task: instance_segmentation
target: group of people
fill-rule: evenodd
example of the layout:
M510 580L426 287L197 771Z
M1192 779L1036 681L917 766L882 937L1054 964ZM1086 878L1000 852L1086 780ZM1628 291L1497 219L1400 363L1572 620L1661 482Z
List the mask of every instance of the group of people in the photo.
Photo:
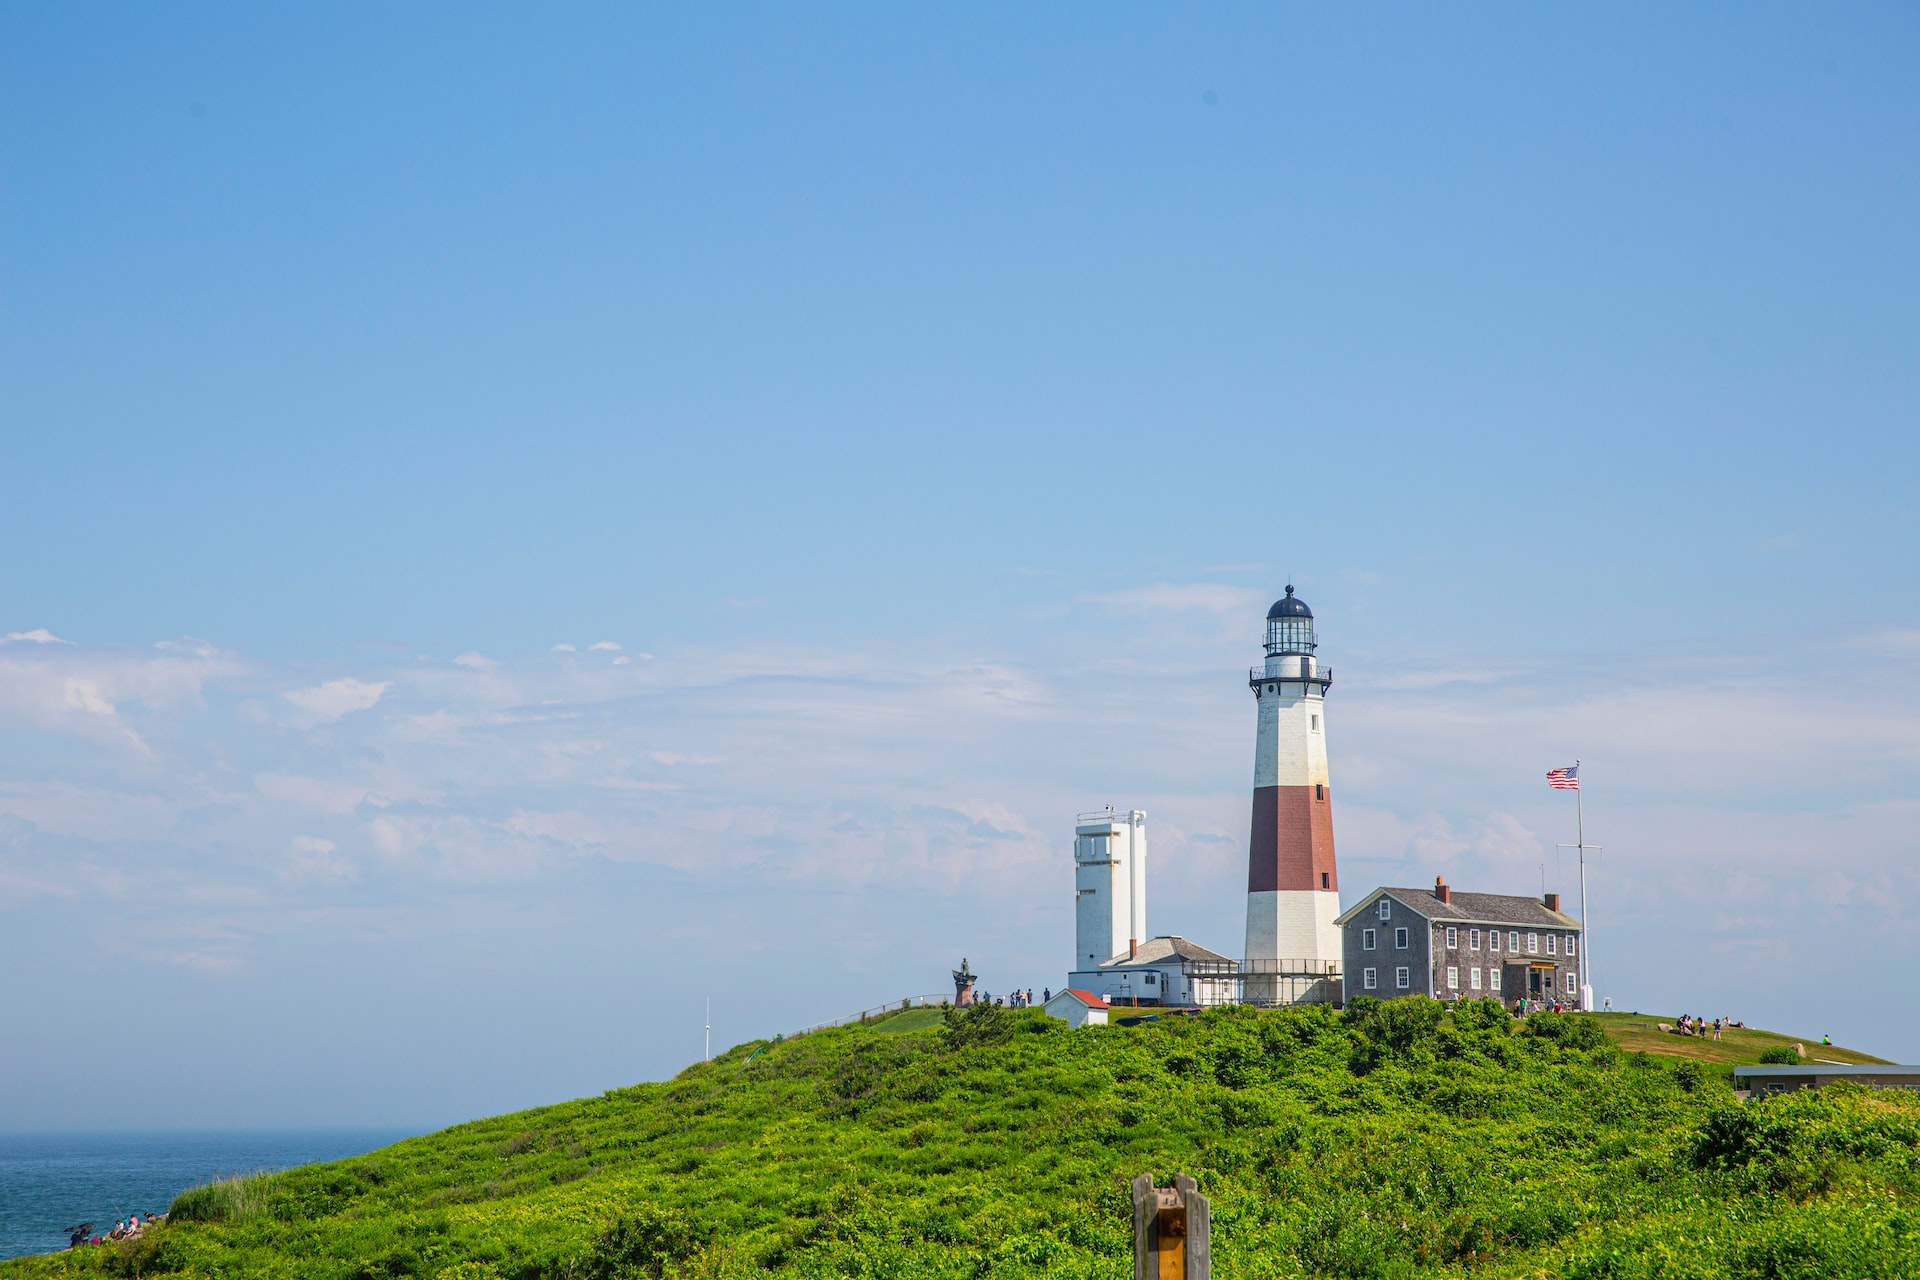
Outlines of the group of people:
M1720 1040L1725 1029L1745 1029L1744 1021L1736 1022L1728 1016L1713 1019L1710 1023L1706 1019L1684 1014L1677 1020L1675 1028L1677 1034Z
M1564 1006L1559 1000L1547 1001L1521 997L1514 1001L1514 1014L1523 1017L1530 1013L1547 1012L1561 1013L1566 1011Z
M1032 1007L1035 1003L1032 991L1028 989L1018 989L1009 995L992 996L983 991L976 997L981 1003L1001 1004L1007 1007L1018 1008ZM1042 998L1043 1003L1050 995Z
M165 1218L166 1214L152 1213L143 1216L136 1212L123 1219L117 1220L113 1229L105 1235L92 1234L94 1223L88 1222L64 1229L70 1236L70 1249L86 1244L98 1244L136 1237L146 1228Z

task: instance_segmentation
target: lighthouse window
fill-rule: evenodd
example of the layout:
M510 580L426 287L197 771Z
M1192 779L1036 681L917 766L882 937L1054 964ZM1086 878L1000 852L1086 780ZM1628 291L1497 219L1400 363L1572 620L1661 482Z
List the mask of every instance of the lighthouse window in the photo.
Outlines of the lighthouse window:
M1318 715L1311 715L1311 728L1313 732L1318 732L1320 728L1320 719Z
M1377 973L1376 969L1369 967L1363 969L1363 983L1364 989L1371 990L1377 988Z
M1315 784L1316 800L1325 800L1325 795L1324 784Z
M1397 949L1406 949L1408 946L1408 930L1404 927L1395 929L1395 944Z

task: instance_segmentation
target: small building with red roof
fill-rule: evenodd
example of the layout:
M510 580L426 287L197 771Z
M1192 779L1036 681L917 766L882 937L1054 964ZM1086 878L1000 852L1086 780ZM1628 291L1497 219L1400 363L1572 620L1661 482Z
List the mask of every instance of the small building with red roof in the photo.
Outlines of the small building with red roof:
M1049 1016L1064 1019L1073 1027L1107 1024L1109 1006L1103 998L1087 990L1070 988L1057 993L1045 1003L1044 1009Z

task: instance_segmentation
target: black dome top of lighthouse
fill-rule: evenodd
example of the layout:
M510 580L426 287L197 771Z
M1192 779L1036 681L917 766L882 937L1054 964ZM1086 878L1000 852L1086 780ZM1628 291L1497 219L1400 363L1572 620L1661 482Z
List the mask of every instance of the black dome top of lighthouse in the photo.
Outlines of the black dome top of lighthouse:
M1295 597L1293 585L1288 584L1285 589L1285 596L1273 604L1267 615L1270 620L1288 617L1300 617L1309 619L1313 617L1311 609L1301 600Z

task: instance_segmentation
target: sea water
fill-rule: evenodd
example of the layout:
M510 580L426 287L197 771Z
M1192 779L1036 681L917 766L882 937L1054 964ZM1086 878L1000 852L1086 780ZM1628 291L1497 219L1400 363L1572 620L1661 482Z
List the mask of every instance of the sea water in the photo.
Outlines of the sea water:
M104 1236L117 1221L133 1213L165 1212L174 1196L188 1188L229 1174L280 1169L361 1154L411 1135L411 1131L387 1130L269 1131L42 1134L0 1135L0 1259L67 1248L65 1228L91 1220L95 1233Z

